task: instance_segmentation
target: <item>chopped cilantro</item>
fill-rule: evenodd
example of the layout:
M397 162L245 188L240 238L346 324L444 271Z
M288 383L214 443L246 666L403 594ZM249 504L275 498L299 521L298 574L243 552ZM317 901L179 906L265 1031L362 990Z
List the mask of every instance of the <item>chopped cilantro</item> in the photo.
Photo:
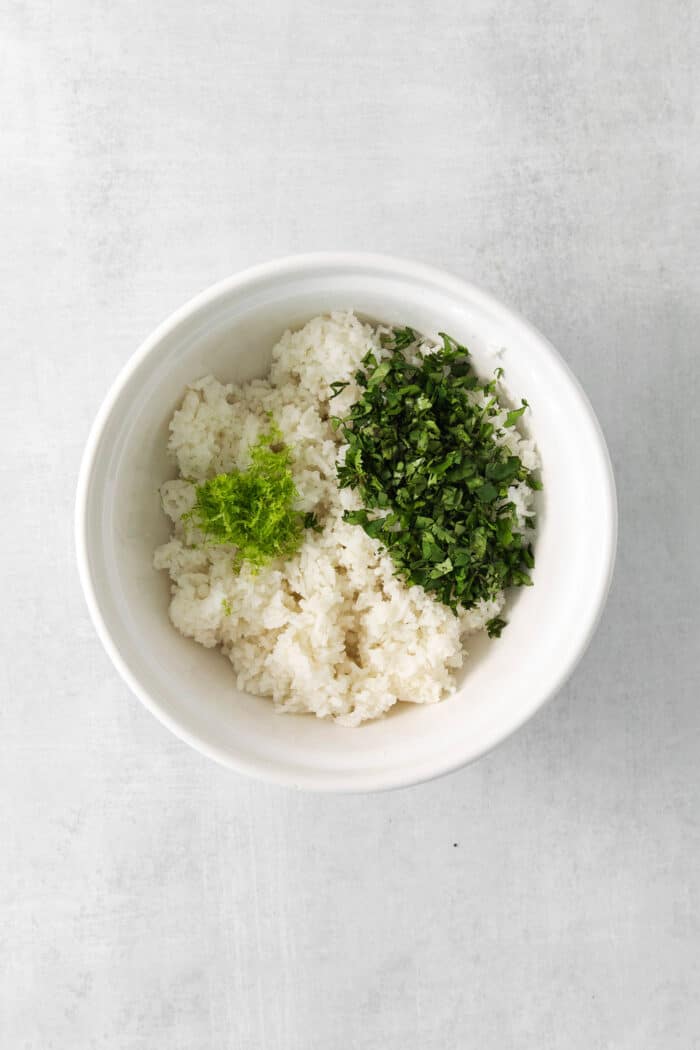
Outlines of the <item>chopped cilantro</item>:
M347 444L344 461L337 466L339 487L354 487L363 501L362 510L344 512L345 521L361 526L368 535L379 540L393 557L399 575L410 584L419 584L450 608L471 608L481 600L493 599L503 588L531 584L529 572L535 562L532 551L518 528L517 510L508 497L508 487L521 480L534 489L542 486L515 455L497 441L495 418L503 411L495 395L497 379L504 373L499 368L495 378L483 383L473 372L467 349L445 333L441 333L442 347L434 353L418 354L417 363L411 363L403 352L418 341L413 329L402 328L382 336L382 346L391 354L380 361L370 351L355 376L362 394L346 416L333 421ZM504 426L514 426L528 405L524 400L521 407L507 413ZM486 625L490 635L497 637L505 624L496 616Z
M322 528L318 521L314 512L306 512L303 516L303 524L304 528L309 528L318 533L322 532Z
M486 630L489 637L500 637L502 630L507 625L506 621L499 617L495 617L486 622Z
M528 406L528 402L524 399L522 399L521 407L518 409L509 411L503 426L512 427L523 414Z
M403 328L395 328L381 336L381 343L383 347L389 347L393 349L400 350L406 348L411 345L416 341L416 335L413 329L408 326Z

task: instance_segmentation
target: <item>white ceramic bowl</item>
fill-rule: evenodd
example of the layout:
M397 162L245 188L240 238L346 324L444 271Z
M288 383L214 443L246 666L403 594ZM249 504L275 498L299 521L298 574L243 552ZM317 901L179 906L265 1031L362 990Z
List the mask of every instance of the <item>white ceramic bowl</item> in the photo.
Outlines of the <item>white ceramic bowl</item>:
M610 462L600 427L577 381L549 343L524 320L486 294L452 276L412 262L372 255L318 254L282 259L235 275L194 298L150 336L119 375L95 421L82 463L76 509L77 552L81 578L94 624L116 668L144 704L177 735L206 754L236 770L282 784L318 790L366 791L407 785L451 771L485 753L524 723L563 684L588 645L603 607L612 573L616 540L616 503ZM210 371L226 382L266 375L272 346L286 328L299 326L317 313L346 308L385 322L411 326L430 336L444 329L470 348L477 371L487 374L502 363L513 395L527 397L532 407L531 425L543 462L534 587L520 590L509 603L507 628L499 640L479 639L466 663L456 694L438 705L399 704L387 718L352 730L309 716L278 716L269 701L237 692L229 661L179 635L168 620L169 584L165 574L152 570L153 549L168 537L168 523L160 508L158 486L175 472L166 454L167 426L187 382ZM507 348L499 361L494 359L493 348Z

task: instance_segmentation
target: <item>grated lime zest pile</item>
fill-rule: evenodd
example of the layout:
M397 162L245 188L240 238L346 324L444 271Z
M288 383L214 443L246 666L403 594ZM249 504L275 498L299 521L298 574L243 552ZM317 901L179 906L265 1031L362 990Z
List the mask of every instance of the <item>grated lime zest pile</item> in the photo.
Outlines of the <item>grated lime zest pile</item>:
M273 422L270 427L249 450L251 464L245 472L236 470L219 474L197 486L195 503L191 511L183 516L183 521L190 521L203 533L207 543L236 546L235 565L245 562L258 569L276 558L286 558L295 553L301 544L304 528L316 524L313 515L302 514L294 508L298 495L291 468L292 450L283 443L281 433Z

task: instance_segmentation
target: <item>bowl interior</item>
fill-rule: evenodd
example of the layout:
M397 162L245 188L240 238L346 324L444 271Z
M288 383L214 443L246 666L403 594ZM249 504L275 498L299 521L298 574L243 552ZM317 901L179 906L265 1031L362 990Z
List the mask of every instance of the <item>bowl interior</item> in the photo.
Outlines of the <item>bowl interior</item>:
M309 258L264 267L226 282L201 296L153 334L120 378L98 420L84 464L78 512L78 544L88 601L102 638L120 671L144 702L178 734L213 757L244 771L284 783L320 788L362 790L406 784L452 769L484 752L518 726L553 693L580 656L594 627L608 587L614 546L615 510L609 463L598 425L576 382L547 342L529 325L479 291L435 271L390 260ZM508 627L499 640L475 639L454 697L434 706L400 705L385 719L351 730L308 716L277 716L269 701L238 692L228 660L181 637L168 621L168 577L152 569L153 550L170 532L159 502L158 486L176 472L166 453L167 425L188 381L210 372L226 382L266 375L272 346L286 328L299 326L317 313L346 308L389 323L407 324L431 336L444 329L470 347L477 371L485 375L501 364L514 397L526 396L532 407L531 425L543 462L534 587L522 590L508 602Z

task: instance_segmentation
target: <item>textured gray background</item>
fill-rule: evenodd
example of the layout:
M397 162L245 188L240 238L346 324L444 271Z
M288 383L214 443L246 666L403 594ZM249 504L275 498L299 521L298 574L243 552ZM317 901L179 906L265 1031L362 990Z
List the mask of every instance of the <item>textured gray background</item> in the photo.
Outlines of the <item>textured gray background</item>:
M295 1050L443 1050L447 1047L678 1050L700 1047L698 588L698 377L700 312L698 78L699 8L690 1L443 0L431 10L416 0L305 0L21 3L1 2L0 476L2 480L0 627L0 1047L4 1050L61 1048ZM115 372L154 325L197 290L243 266L288 252L333 247L391 251L446 266L515 305L552 339L583 381L607 434L620 488L621 534L616 580L598 635L569 685L531 724L485 760L437 783L380 797L305 797L247 782L209 763L171 737L130 695L106 659L88 621L74 570L71 517L77 465L91 420Z

